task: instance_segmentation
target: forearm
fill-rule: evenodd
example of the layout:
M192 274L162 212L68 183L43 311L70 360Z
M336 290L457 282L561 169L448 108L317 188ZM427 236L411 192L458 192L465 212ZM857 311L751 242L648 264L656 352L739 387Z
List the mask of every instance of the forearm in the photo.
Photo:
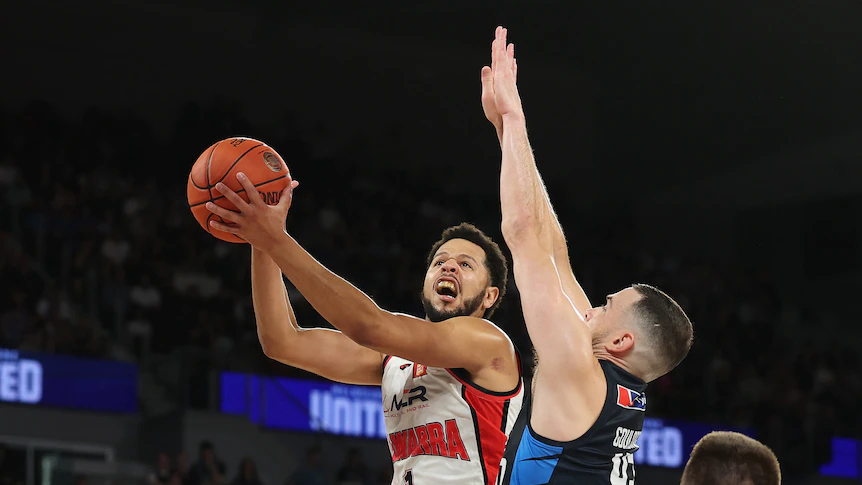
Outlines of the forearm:
M269 255L260 249L252 249L252 289L259 339L265 354L270 358L338 382L372 385L380 385L382 354L361 346L340 332L324 328L312 328L304 329L299 326L289 302L281 270ZM351 361L351 366L343 366L343 361Z
M550 207L543 184L538 172L527 134L526 125L522 115L505 115L503 119L503 133L501 139L501 149L502 153L500 189L501 207L503 222L503 233L509 244L513 244L519 235L527 233L539 238L541 244L549 253L553 251L553 226L557 224Z
M275 354L291 353L292 347L299 346L300 331L288 299L287 292L283 282L281 270L271 258L261 250L253 248L251 261L252 291L252 297L259 340L265 354L271 356Z
M379 330L380 318L385 312L379 308L373 300L347 281L330 271L317 261L290 236L284 233L276 242L267 249L269 255L297 289L324 319L350 338L360 343Z

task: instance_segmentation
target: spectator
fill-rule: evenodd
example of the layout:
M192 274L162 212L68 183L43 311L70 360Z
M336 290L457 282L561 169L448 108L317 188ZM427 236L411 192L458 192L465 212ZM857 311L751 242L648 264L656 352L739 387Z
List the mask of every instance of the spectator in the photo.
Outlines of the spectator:
M176 473L180 481L181 485L191 485L191 469L189 464L188 455L184 452L179 452L176 457Z
M263 482L259 478L255 462L251 458L247 457L242 459L239 466L237 475L231 483L231 485L263 485Z
M199 457L197 462L191 467L189 475L189 481L190 485L224 485L226 469L224 464L217 456L213 444L208 441L203 441L199 447Z
M162 452L158 454L156 466L148 478L149 485L168 485L175 472L171 467L170 458L166 453Z
M286 485L326 485L330 483L327 479L323 466L322 455L322 451L319 446L313 446L307 450L305 462L294 472L288 480Z

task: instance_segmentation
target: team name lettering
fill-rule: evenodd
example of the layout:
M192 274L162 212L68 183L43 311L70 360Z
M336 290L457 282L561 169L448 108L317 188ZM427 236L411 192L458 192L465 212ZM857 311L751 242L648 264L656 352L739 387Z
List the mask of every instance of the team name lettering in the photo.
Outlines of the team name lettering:
M464 446L456 420L451 419L442 424L438 422L430 423L390 434L389 439L393 453L391 461L396 462L407 458L422 455L431 455L470 461L470 458Z
M616 430L615 438L613 442L613 446L620 449L638 449L637 441L641 434L641 431L632 430L627 428L619 427Z

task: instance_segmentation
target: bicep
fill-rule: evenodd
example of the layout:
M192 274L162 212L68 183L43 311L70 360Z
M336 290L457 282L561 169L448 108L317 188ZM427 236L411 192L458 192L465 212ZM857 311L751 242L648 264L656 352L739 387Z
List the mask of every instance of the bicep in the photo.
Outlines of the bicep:
M556 264L563 290L572 302L579 313L583 317L592 306L586 294L574 274L569 256L568 246L561 226L558 220L556 222L556 232L554 236L553 251L554 262Z
M337 382L366 385L380 385L382 380L382 368L383 356L380 352L361 346L337 330L318 328L298 329L298 343L294 352L282 354L276 351L272 357L282 363L308 371Z
M549 361L564 364L559 368L563 372L568 372L575 366L588 365L593 361L590 331L582 316L565 290L553 255L537 247L522 247L513 250L513 272L520 296L523 314L529 335L538 355L540 361Z
M586 313L592 306L584 290L574 275L567 253L563 252L562 257L555 252L555 263L557 267L562 288L564 292L572 302L575 308L583 318Z

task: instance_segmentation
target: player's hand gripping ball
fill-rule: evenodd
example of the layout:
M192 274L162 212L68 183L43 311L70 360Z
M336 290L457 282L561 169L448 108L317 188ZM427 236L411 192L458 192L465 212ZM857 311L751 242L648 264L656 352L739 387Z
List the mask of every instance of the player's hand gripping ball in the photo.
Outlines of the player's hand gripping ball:
M206 208L206 203L211 201L219 206L232 211L238 211L237 207L215 188L216 184L222 182L248 203L248 195L235 176L239 172L244 173L257 190L259 196L266 204L275 205L291 181L289 170L282 158L276 151L264 143L250 138L236 137L220 141L207 148L199 157L192 167L187 184L187 197L190 208L195 218L204 230L222 240L235 243L245 243L243 239L233 234L215 229L209 223L211 219L230 225L231 223L214 214Z

